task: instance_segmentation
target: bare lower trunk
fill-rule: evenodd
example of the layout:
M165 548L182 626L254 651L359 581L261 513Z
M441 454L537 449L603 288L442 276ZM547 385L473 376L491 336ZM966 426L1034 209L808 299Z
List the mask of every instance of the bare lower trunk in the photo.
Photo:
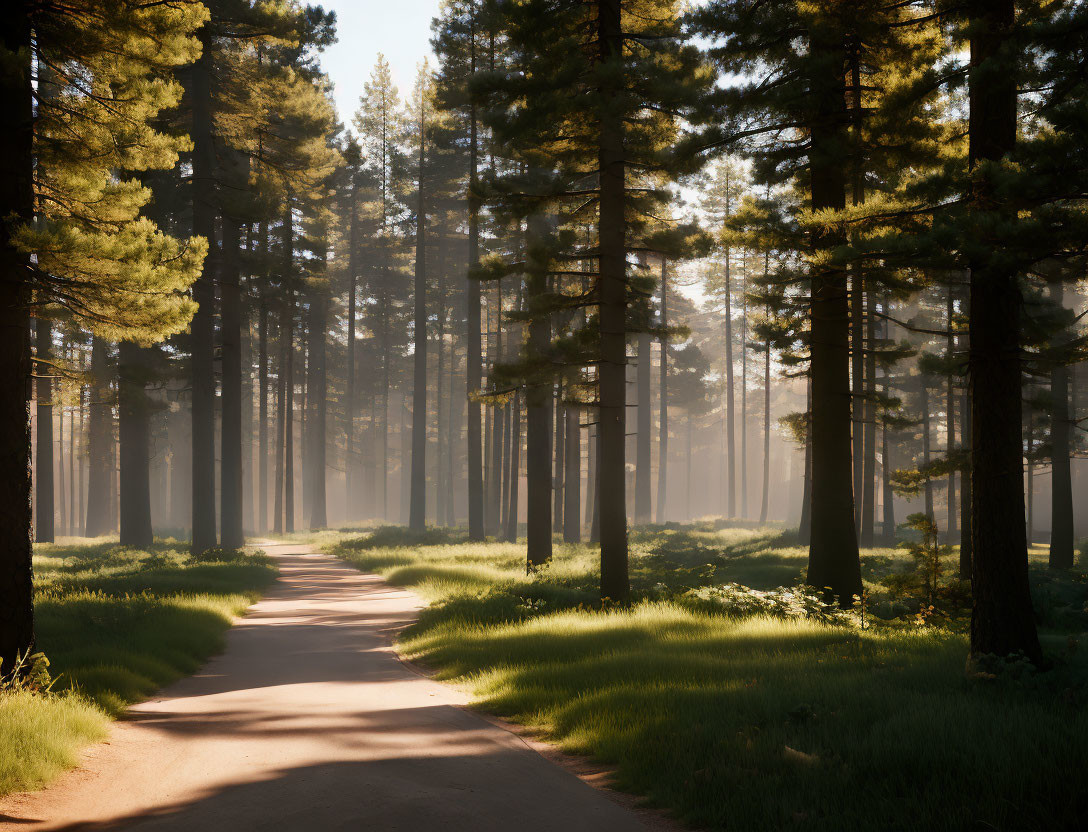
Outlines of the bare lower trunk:
M849 605L853 596L861 592L860 564L855 521L851 456L851 408L849 360L850 311L845 272L833 263L817 267L812 276L812 295L810 344L812 391L811 431L812 453L812 484L811 535L807 583L826 589L844 605ZM842 210L845 206L845 187L842 167L836 157L842 144L845 119L842 77L818 78L817 109L811 131L810 175L813 210ZM842 65L842 33L820 29L813 34L813 51L826 56L830 65ZM814 250L831 249L842 243L841 233L819 228L812 233Z
M1067 569L1074 565L1074 523L1070 455L1069 378L1069 370L1063 354L1056 357L1051 374L1051 408L1052 489L1051 542L1049 556L1050 568ZM1051 298L1060 308L1064 301L1062 283L1055 281L1051 286ZM1061 332L1058 347L1063 346L1066 336Z
M34 370L37 377L36 389L35 482L35 494L34 513L36 543L54 542L55 507L53 399L53 376L56 370L53 366L52 327L49 319L37 318L35 324L36 350Z
M659 450L656 523L665 524L667 517L668 432L668 336L663 336L660 342L659 387ZM662 328L666 329L668 325L668 284L667 261L663 256L661 264L661 295L660 320Z
M468 527L469 540L480 541L485 538L484 509L481 407L473 398L479 394L482 383L482 356L480 302L481 298L479 281L470 275L467 279L466 294L466 353L467 419ZM468 267L470 272L479 266L479 218L478 147L476 106L473 99L470 116L470 144L468 250ZM472 75L476 73L475 18L473 13L470 50Z
M563 511L563 540L568 543L576 543L581 541L581 516L580 512L581 492L581 442L579 410L573 406L568 406L565 410L566 431L565 446L564 504Z
M625 601L629 594L627 523L625 507L626 312L627 308L625 217L624 124L618 114L613 111L623 86L620 70L622 59L623 37L621 22L621 0L598 0L598 41L601 61L615 71L602 82L599 127L598 163L600 187L598 231L599 259L599 327L600 331L599 398L600 453L598 502L600 515L601 561L601 597L613 601Z
M0 510L0 673L13 666L18 656L27 654L33 644L32 561L31 528L31 425L29 400L31 378L30 319L30 290L24 281L28 258L12 246L9 235L14 224L31 221L33 209L32 175L31 44L31 2L18 0L9 4L1 34L7 59L0 81L0 110L5 116L5 128L0 133L0 231L0 392Z
M519 495L521 444L521 394L515 394L513 405L510 468L510 489L505 538L508 542L516 542L518 537Z
M242 405L241 300L239 252L240 238L238 221L230 217L222 216L223 240L222 265L220 272L221 337L222 341L220 505L221 543L224 548L237 549L244 545L243 518L242 443Z
M110 384L108 346L102 339L95 337L92 344L91 373L93 379L89 409L88 450L89 469L87 511L85 529L85 536L95 537L110 533L114 528L111 515L112 472L110 468L110 447L113 442L112 421L113 394Z
M211 32L207 24L201 31L202 55L193 66L190 96L192 104L192 216L193 233L205 238L209 244L209 253L201 274L193 285L192 296L199 306L190 326L192 407L192 530L191 549L197 554L217 545L215 462L215 392L214 343L215 289L213 272L215 261L215 194L211 102Z
M328 399L326 337L329 326L329 297L323 289L317 288L311 298L311 311L309 341L308 383L307 387L310 405L308 432L309 444L308 461L311 473L311 491L309 527L313 529L328 528L326 487L327 403Z
M1035 663L1042 660L1029 587L1022 462L1021 294L1016 274L1002 258L981 258L971 266L969 378L971 403L973 503L972 512L974 602L971 629L971 654L1022 654ZM972 7L969 138L971 163L1002 159L1016 149L1017 79L1012 67L1002 66L1016 15L1014 0L974 0ZM1008 216L1015 210L1002 205L996 189L985 181L975 183L972 206L981 215L997 210ZM989 250L1000 251L1000 242L994 239Z
M649 333L640 333L637 340L638 355L636 369L637 407L635 486L635 500L634 521L637 526L651 522L651 413L650 387L651 373L651 339Z
M120 544L145 548L153 543L150 492L150 444L149 403L145 389L146 379L146 354L143 348L129 342L119 344L118 385L118 414L120 509Z

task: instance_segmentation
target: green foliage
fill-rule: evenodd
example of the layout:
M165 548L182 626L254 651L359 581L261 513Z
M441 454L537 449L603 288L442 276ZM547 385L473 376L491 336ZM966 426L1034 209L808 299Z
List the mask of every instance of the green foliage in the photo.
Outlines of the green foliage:
M152 194L132 173L173 168L190 145L187 137L160 131L155 120L181 101L182 86L172 78L173 68L194 61L201 49L194 34L207 18L207 9L199 3L146 4L91 2L65 7L36 6L35 21L37 115L34 136L36 208L34 219L12 229L12 245L33 257L33 280L38 305L59 304L76 316L86 328L111 339L127 338L143 343L157 341L184 329L196 308L184 292L198 275L207 249L207 240L183 241L164 233L140 213Z

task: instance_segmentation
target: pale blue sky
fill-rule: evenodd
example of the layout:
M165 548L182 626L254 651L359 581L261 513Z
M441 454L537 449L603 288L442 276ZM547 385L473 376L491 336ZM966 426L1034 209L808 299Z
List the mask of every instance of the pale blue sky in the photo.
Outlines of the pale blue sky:
M383 53L389 62L393 76L402 96L411 92L418 63L425 57L432 57L429 42L431 20L438 10L441 0L323 0L322 6L337 12L338 42L323 53L322 64L335 85L335 97L341 120L349 127L360 96L379 53Z

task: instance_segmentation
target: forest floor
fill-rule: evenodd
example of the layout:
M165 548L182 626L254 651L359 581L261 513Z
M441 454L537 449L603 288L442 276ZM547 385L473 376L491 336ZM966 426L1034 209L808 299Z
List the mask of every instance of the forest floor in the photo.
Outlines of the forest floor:
M74 538L34 547L36 647L48 657L52 685L50 691L0 689L0 795L42 786L78 762L81 747L108 736L110 719L172 681L196 671L207 658L222 649L225 634L233 622L276 577L274 562L260 554L215 550L198 559L188 555L188 544L164 540L145 550L119 546L115 540ZM43 675L30 684L48 684Z
M326 550L397 585L410 586L431 603L397 643L402 654L470 695L476 707L522 725L536 736L615 768L615 784L692 825L720 829L1079 829L1088 826L1088 794L1069 778L1088 765L1088 656L1076 647L1088 628L1088 584L1083 571L1056 577L1038 563L1032 568L1036 600L1052 670L1037 673L1024 662L1010 662L968 679L965 674L968 601L956 580L945 576L933 607L921 592L912 558L901 549L869 549L863 555L868 607L864 629L857 615L845 618L802 592L772 590L800 583L806 555L782 530L704 526L633 532L631 568L635 604L604 610L596 599L596 549L558 544L552 566L526 578L523 544L467 544L462 533L431 530L420 536L389 527L368 534L324 535ZM954 573L955 551L948 551L946 570ZM1045 562L1045 548L1035 548L1032 560Z
M173 684L114 723L108 743L91 747L81 766L44 791L10 796L0 803L0 829L161 830L224 832L244 829L309 830L356 829L395 830L441 829L489 832L567 830L571 832L652 829L666 825L656 816L593 788L531 749L522 738L465 709L466 694L430 679L399 660L391 646L393 636L417 617L420 598L297 542L262 543L280 569L279 581L227 634L225 650L194 675ZM117 632L119 642L133 636Z

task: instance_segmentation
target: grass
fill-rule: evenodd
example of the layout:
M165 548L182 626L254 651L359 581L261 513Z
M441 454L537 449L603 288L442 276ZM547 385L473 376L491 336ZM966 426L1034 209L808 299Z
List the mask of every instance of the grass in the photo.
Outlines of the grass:
M632 534L632 580L637 600L631 607L602 610L595 601L596 551L584 546L557 546L555 562L539 577L525 577L523 545L466 543L459 534L433 532L424 540L391 529L341 542L329 551L394 583L410 586L432 602L399 644L403 653L471 691L480 707L531 728L570 752L589 754L616 767L616 785L698 827L747 830L1081 829L1088 825L1088 797L1076 777L1088 764L1088 659L1075 648L1083 619L1058 615L1044 637L1055 668L1042 674L1014 662L996 678L965 677L966 640L960 618L941 626L919 626L897 618L863 630L796 616L724 615L691 603L688 589L733 581L765 589L797 581L805 556L782 530L705 528L647 529ZM1088 594L1082 575L1056 580L1037 568L1034 574L1052 600L1050 612L1082 609ZM910 569L910 559L899 549L866 551L866 583L882 604L883 577Z
M80 747L107 736L108 720L170 682L196 671L207 658L220 650L233 617L242 613L274 578L277 572L266 556L217 551L196 559L187 556L186 545L167 540L146 550L120 547L116 542L82 540L35 547L37 649L46 653L55 682L50 692L44 694L21 691L0 692L0 795L39 787L77 762Z

